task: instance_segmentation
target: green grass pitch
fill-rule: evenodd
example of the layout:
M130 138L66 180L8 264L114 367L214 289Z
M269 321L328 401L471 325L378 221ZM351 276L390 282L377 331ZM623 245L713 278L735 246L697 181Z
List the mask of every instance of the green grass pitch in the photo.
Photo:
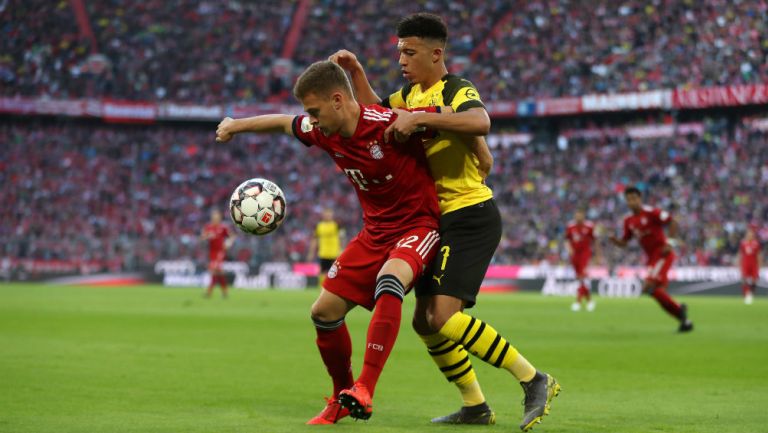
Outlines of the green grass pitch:
M414 302L411 295L406 302L400 338L380 381L371 420L366 423L346 419L331 427L304 426L304 422L320 410L331 387L314 344L314 332L307 312L317 292L234 292L230 299L202 299L200 290L156 287L104 288L64 287L27 284L6 284L0 288L0 432L253 432L257 433L326 431L345 432L458 432L517 431L521 410L522 389L507 373L474 361L479 378L498 419L496 427L446 427L429 425L429 419L456 410L461 402L454 388L444 380L409 327ZM542 297L534 294L506 295L483 295L472 313L494 325L539 368L555 375L564 387L550 414L533 432L768 432L768 301L761 297L750 307L734 297L686 297L696 328L692 335L676 335L674 322L649 299L599 299L595 313L569 311L570 299ZM358 374L369 313L360 309L347 317L355 345L354 366Z

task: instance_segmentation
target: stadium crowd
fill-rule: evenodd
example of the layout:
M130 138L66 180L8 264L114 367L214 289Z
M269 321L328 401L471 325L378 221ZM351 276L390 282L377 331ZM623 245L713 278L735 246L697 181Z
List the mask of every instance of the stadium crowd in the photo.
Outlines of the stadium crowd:
M324 206L332 206L349 234L360 228L360 211L351 186L319 149L306 150L298 141L276 136L241 137L225 145L213 143L211 130L195 127L98 125L68 122L53 123L37 120L21 123L0 122L0 200L0 256L26 259L111 260L123 271L152 266L157 260L189 257L204 261L206 250L198 236L212 206L225 210L231 190L245 178L270 177L283 187L288 199L288 217L284 225L266 239L240 234L229 257L257 264L265 260L304 261L312 231ZM635 184L649 191L649 202L674 210L681 224L681 264L731 264L746 223L768 221L768 134L738 127L736 140L727 138L725 121L710 121L703 134L639 141L625 136L570 139L568 143L536 142L526 145L494 148L496 163L489 180L503 213L504 236L495 258L496 263L566 262L563 229L577 206L588 209L588 217L602 225L601 238L618 228L626 210L620 193L626 185ZM606 247L608 263L638 264L638 249L627 255Z
M349 0L323 0L312 2L295 48L289 51L289 69L276 68L299 1L249 3L219 0L166 2L157 0L136 3L123 0L84 3L95 43L81 36L71 1L11 0L0 3L0 94L5 96L100 97L155 101L166 100L202 103L289 100L292 80L305 66L344 47L358 53L379 93L396 90L402 80L399 73L394 26L400 16L420 9L442 15L450 25L449 64L476 83L486 100L549 97L768 81L768 5L764 1L684 0L625 1L595 0L586 8L582 2L563 0L459 2L445 0L364 2Z

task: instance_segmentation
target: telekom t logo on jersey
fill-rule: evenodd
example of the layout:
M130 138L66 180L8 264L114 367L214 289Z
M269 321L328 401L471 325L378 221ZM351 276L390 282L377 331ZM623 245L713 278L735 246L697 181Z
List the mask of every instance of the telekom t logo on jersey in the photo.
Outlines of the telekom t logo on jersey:
M368 191L365 185L369 183L364 177L362 172L358 169L344 169L345 174L350 177L351 180L357 184L360 189L364 191Z

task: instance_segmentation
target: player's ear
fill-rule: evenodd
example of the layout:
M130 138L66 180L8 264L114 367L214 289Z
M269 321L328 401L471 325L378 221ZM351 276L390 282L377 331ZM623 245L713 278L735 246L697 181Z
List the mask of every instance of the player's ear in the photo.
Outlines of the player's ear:
M343 104L343 97L341 93L342 92L334 92L331 96L331 103L334 109L337 110L341 109L341 108Z
M444 49L445 48L437 46L439 47L434 47L432 51L432 62L434 63L438 63L443 57Z

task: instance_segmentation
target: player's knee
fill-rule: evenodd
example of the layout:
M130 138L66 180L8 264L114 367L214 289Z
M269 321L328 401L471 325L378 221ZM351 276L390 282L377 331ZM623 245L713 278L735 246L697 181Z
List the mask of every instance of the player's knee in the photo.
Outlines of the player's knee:
M311 308L311 318L313 322L334 322L344 318L344 316L333 309L329 308L326 304L316 301Z
M448 310L442 309L433 309L427 312L427 321L431 332L439 332L447 322L455 313L455 311Z
M430 335L435 333L436 331L432 330L427 320L426 315L414 315L412 322L412 327L417 334L422 335Z

